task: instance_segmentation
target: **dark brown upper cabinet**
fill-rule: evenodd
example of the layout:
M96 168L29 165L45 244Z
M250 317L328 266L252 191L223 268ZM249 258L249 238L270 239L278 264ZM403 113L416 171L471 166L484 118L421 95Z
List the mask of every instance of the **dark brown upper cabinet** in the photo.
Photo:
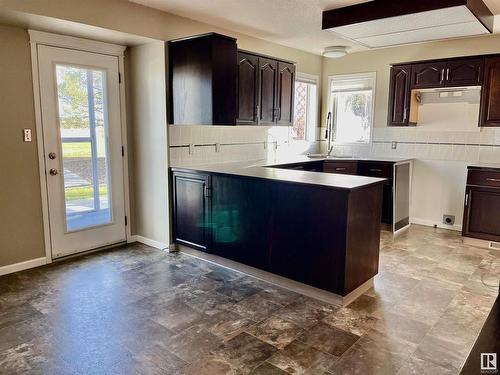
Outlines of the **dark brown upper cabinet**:
M485 59L484 74L484 81L481 95L480 126L489 127L500 127L500 57L491 57Z
M405 65L401 66L395 66L391 67L389 95L388 126L405 126L409 125L409 115L410 93L411 65Z
M277 108L276 101L278 90L278 61L260 57L259 60L259 82L260 86L259 93L259 125L274 125L277 115Z
M446 64L445 82L446 86L450 87L478 85L481 85L483 77L483 73L484 59L480 58L481 59L468 59L451 61Z
M438 62L437 63L432 62L426 63L416 64L412 65L412 73L411 88L433 88L440 87L444 86L445 80L445 76L446 64Z
M288 126L292 125L294 110L294 94L296 69L294 63L278 60L274 58L240 50L238 54L238 108L237 123L244 125L279 125Z
M293 121L294 109L294 97L295 75L295 65L290 63L280 62L278 64L278 85L277 106L278 110L277 119L277 125L291 126Z
M235 125L237 112L237 50L236 39L214 33L179 39L168 42L169 80L169 123L183 125Z
M238 94L237 103L238 107L237 118L237 123L245 125L256 125L258 122L258 103L259 59L257 56L243 52L238 51L238 79L237 83L238 87Z
M482 84L484 59L479 58L477 59L456 59L448 61L438 62L427 62L412 65L412 78L411 89L418 89L465 86L478 85Z

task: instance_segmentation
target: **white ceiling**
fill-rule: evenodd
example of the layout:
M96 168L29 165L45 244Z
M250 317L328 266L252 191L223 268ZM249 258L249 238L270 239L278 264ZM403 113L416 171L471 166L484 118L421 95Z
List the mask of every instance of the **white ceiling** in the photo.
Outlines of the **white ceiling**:
M321 30L322 10L332 9L360 3L367 2L366 0L225 0L128 0L133 2L206 23L215 25L219 27L310 52L320 54L326 46L337 45L343 45L348 46L351 52L362 50L366 48L344 39L330 32ZM500 0L484 0L494 14L500 14ZM496 23L500 21L497 16Z

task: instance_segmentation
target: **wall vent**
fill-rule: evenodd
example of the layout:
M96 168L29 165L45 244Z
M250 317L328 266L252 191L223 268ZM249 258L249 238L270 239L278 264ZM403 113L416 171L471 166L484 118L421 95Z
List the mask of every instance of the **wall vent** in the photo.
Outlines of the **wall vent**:
M492 249L496 250L500 250L500 242L498 242L490 241L489 244L489 248Z

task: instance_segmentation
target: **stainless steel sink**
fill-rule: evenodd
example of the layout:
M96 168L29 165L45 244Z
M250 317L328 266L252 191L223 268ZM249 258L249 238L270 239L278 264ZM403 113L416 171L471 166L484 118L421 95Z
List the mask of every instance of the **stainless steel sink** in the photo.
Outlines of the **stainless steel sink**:
M351 159L354 157L351 155L330 155L326 157L329 159Z
M307 157L311 159L317 159L326 158L329 156L326 154L307 154Z

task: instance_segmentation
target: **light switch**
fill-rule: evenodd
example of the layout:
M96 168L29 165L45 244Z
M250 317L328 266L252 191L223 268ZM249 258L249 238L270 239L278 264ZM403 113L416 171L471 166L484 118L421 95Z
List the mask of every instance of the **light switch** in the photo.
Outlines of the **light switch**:
M32 140L32 129L28 128L24 128L26 129L23 129L23 141L26 142L31 142Z

